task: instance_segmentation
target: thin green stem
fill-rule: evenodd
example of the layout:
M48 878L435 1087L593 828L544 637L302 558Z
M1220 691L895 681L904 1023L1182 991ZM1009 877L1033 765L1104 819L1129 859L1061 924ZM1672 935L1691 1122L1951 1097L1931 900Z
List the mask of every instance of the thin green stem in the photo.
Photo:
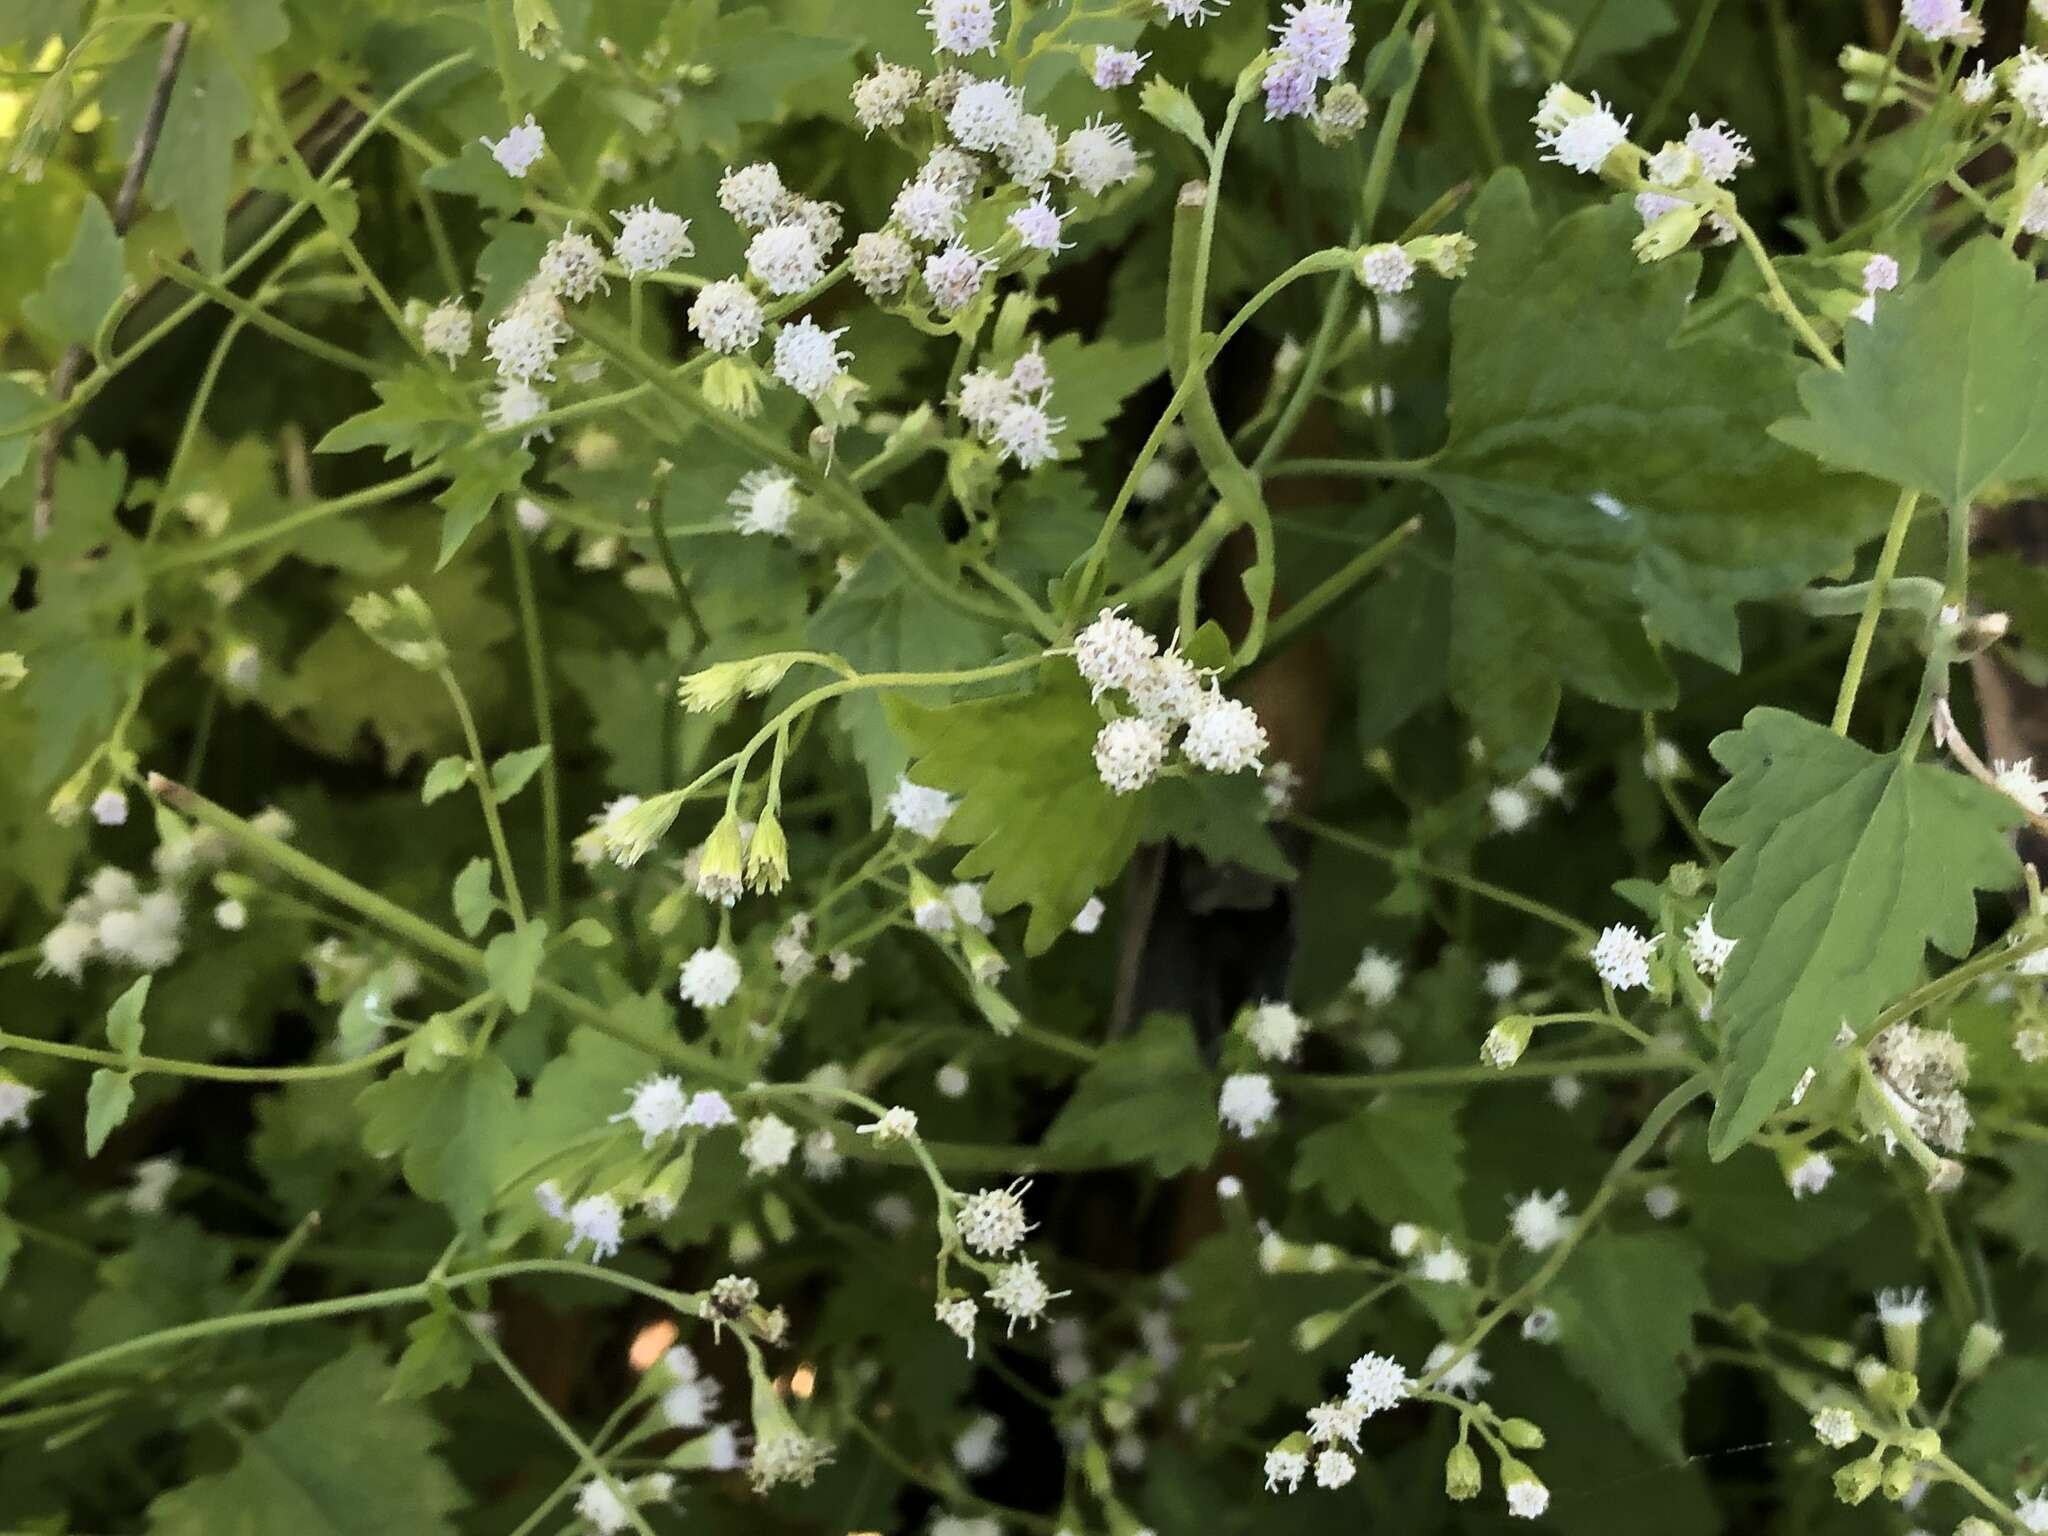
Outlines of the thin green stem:
M1378 844L1359 835L1298 814L1291 818L1294 825L1315 836L1415 873L1424 878L1443 882L1544 921L1582 942L1590 943L1596 936L1592 928L1569 915L1542 902L1468 874L1428 863L1412 850Z
M1420 517L1411 517L1372 545L1359 553L1305 594L1274 623L1268 637L1269 654L1276 654L1285 644L1317 620L1327 609L1350 598L1361 584L1398 551L1421 527Z
M1482 90L1470 41L1456 13L1452 0L1432 0L1435 24L1441 30L1455 80L1480 149L1484 166L1490 173L1505 164L1505 156ZM1426 55L1428 38L1418 33L1418 42ZM1559 71L1561 77L1569 77L1569 65ZM1607 0L1595 0L1596 11ZM1415 70L1420 73L1419 59Z
M455 708L471 761L476 790L514 924L523 928L528 920L508 842L504 833L497 794L475 721L464 692L451 670L443 666L437 673Z
M1672 67L1651 106L1645 113L1639 137L1645 143L1657 143L1660 130L1702 54L1707 36L1722 0L1699 0L1692 22Z
M658 490L648 501L651 536L657 556L666 575L690 636L690 643L685 662L703 651L710 644L710 636L676 558L665 522L664 494Z
M1736 230L1746 250L1750 253L1766 286L1771 302L1806 347L1829 371L1841 372L1842 364L1804 316L1776 272L1772 259L1752 227L1736 210L1731 199L1722 211Z
M540 771L544 880L550 926L558 933L562 926L563 887L560 773L545 639L526 539L511 499L500 498L500 513L507 541L537 734L544 753Z
M161 254L156 260L159 268L173 283L204 296L248 324L320 360L373 378L382 378L388 371L383 365L339 345L327 341L273 315L258 302L248 299Z
M123 1071L244 1084L272 1084L339 1079L367 1072L404 1053L410 1040L396 1040L347 1061L291 1067L244 1067L147 1055L126 1055L0 1030L0 1050L13 1049L31 1054Z
M276 539L286 537L327 519L392 501L443 478L443 472L436 464L341 496L311 504L273 520L215 540L170 549L151 560L150 575L191 565L204 564L227 558Z
M1830 729L1839 736L1846 736L1884 603L1886 590L1897 570L1902 549L1919 497L1918 490L1906 489L1897 500L1870 584L1869 594L1858 623L1838 691Z

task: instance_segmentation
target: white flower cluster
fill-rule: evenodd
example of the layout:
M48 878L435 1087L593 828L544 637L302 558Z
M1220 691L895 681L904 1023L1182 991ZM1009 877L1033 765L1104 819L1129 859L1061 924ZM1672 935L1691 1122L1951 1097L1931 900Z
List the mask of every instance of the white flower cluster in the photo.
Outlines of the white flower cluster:
M1890 1104L1922 1140L1946 1152L1961 1153L1973 1118L1962 1088L1969 1082L1968 1050L1952 1033L1903 1023L1885 1029L1869 1044L1869 1061ZM1894 1134L1886 1132L1888 1149L1896 1142Z
M1283 22L1271 28L1277 38L1262 79L1267 120L1307 115L1315 108L1317 86L1338 76L1351 56L1355 36L1350 17L1350 0L1298 0L1285 6Z
M1029 471L1056 457L1056 438L1065 428L1065 419L1050 414L1053 381L1041 350L1035 344L1004 371L984 368L971 371L961 377L955 398L960 415L982 440L996 447L1002 459Z
M1106 609L1074 639L1075 664L1099 701L1105 692L1121 693L1131 712L1111 718L1098 735L1093 752L1099 776L1117 795L1139 790L1151 781L1164 766L1178 734L1181 754L1198 769L1226 774L1259 769L1269 741L1251 705L1228 697L1174 646L1162 652L1155 638L1118 610Z
M184 908L180 893L170 882L145 892L132 874L108 865L93 874L84 891L67 903L61 921L41 940L39 971L77 982L90 962L100 960L149 972L161 970L177 959L183 943Z
M1346 1394L1311 1407L1307 1413L1307 1431L1291 1435L1267 1453L1263 1468L1267 1491L1295 1493L1312 1468L1317 1487L1334 1490L1348 1485L1355 1476L1360 1431L1367 1420L1408 1400L1416 1384L1395 1359L1370 1351L1353 1362L1347 1375Z
M1644 163L1644 177L1650 186L1636 194L1634 205L1644 228L1634 244L1638 255L1646 260L1660 259L1684 248L1704 221L1716 243L1730 243L1738 236L1735 226L1723 213L1704 208L1710 189L1725 185L1754 159L1746 138L1721 121L1705 124L1694 114L1684 140L1668 142Z
M656 1075L631 1088L628 1109L610 1117L613 1122L628 1120L641 1132L643 1149L651 1149L660 1141L688 1129L707 1130L734 1125L737 1119L725 1095L715 1090L686 1091L680 1079L667 1075Z

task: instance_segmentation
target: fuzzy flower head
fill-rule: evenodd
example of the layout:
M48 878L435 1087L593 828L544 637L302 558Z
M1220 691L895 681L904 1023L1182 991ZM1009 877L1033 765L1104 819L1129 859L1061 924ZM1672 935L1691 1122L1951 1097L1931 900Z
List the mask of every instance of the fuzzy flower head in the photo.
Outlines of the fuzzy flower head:
M1245 1016L1241 1030L1256 1052L1265 1061L1288 1062L1293 1060L1307 1031L1307 1023L1297 1011L1285 1002L1266 1002L1258 1005Z
M1403 967L1397 959L1375 948L1369 947L1362 952L1354 968L1351 985L1371 1007L1381 1007L1392 1001L1399 991L1403 978Z
M881 299L893 297L902 291L916 266L916 252L909 242L893 230L867 231L856 238L850 257L850 267L854 279L871 298Z
M693 952L680 968L679 984L682 1000L702 1010L724 1006L736 993L743 977L738 958L722 947L702 947Z
M1057 458L1057 439L1066 426L1065 418L1051 415L1044 402L1018 399L1005 407L990 426L988 435L1003 461L1013 463L1027 472Z
M502 380L521 382L553 378L552 365L569 334L557 297L543 288L530 288L509 310L488 328L485 347Z
M743 535L787 535L802 505L802 497L795 478L781 471L755 470L747 473L726 500L734 510L734 526Z
M1315 1463L1315 1477L1318 1486L1327 1490L1339 1489L1349 1484L1356 1474L1356 1463L1352 1456L1341 1450L1331 1448L1320 1452Z
M674 1076L658 1075L646 1080L632 1089L628 1109L610 1118L613 1122L629 1118L642 1134L642 1148L652 1148L662 1137L672 1135L682 1127L689 1100L680 1080Z
M936 309L945 314L956 314L971 304L980 293L986 276L997 264L956 239L944 249L928 257L923 266L923 277Z
M772 163L763 161L725 170L717 191L717 199L722 209L743 227L759 230L776 221L789 195L778 170Z
M809 1488L818 1470L833 1459L830 1444L796 1432L792 1427L779 1433L759 1436L748 1464L749 1478L757 1494L785 1483Z
M1263 75L1261 84L1265 100L1265 117L1269 122L1311 114L1316 102L1317 76L1308 64L1284 50L1271 55Z
M1279 1107L1270 1077L1262 1073L1238 1073L1225 1078L1220 1090L1217 1111L1220 1120L1239 1136L1247 1138L1255 1136L1271 1122Z
M760 1116L750 1121L740 1143L740 1151L748 1166L749 1173L756 1176L778 1171L787 1165L796 1151L799 1138L794 1128L773 1113Z
M808 315L796 322L782 327L775 340L772 368L776 378L806 398L815 401L840 377L852 354L837 347L837 338L845 333L845 327L829 330L822 329Z
M923 174L906 181L898 191L891 208L891 220L911 239L927 245L951 240L964 218L965 190Z
M927 17L935 51L964 56L982 52L994 53L997 14L1001 8L1001 0L929 0L918 13Z
M2036 777L2032 759L1998 760L1993 763L1994 786L2007 795L2032 816L2048 815L2048 782Z
M699 291L688 312L688 323L708 350L723 354L745 351L759 341L765 319L761 304L743 282L732 277L710 282Z
M539 267L539 279L541 284L567 302L578 301L607 286L603 274L603 252L591 237L571 228L551 241L545 249Z
M1416 268L1413 260L1400 244L1384 243L1368 247L1359 254L1358 280L1376 295L1391 295L1405 292L1412 286Z
M1119 796L1139 790L1151 782L1165 762L1168 744L1165 733L1159 725L1142 717L1126 716L1110 721L1100 729L1093 748L1093 756L1101 781Z
M1268 1451L1263 1462L1264 1484L1267 1492L1279 1492L1294 1493L1308 1470L1308 1457L1305 1451L1282 1445Z
M573 1255L586 1240L591 1246L591 1257L594 1262L602 1262L618 1252L622 1241L622 1211L617 1201L610 1194L595 1194L580 1199L566 1211L572 1232L564 1251Z
M916 69L893 64L878 56L874 71L857 82L851 93L856 118L867 135L878 129L892 129L902 125L923 88L923 78Z
M1010 180L1021 186L1031 187L1039 185L1052 175L1058 164L1060 145L1059 137L1048 119L1040 114L1025 114L997 150L998 159Z
M441 357L451 365L467 355L473 346L474 332L474 316L458 299L447 299L430 311L420 325L421 344L430 353Z
M1350 57L1354 42L1349 0L1309 0L1285 5L1283 22L1271 28L1278 40L1276 51L1298 61L1317 82L1332 79L1341 72Z
M1368 1352L1353 1362L1347 1374L1346 1402L1362 1411L1364 1417L1369 1417L1396 1406L1411 1395L1414 1383L1400 1364L1389 1356Z
M1006 80L978 79L962 87L947 114L947 127L957 141L968 150L994 151L1006 142L1019 128L1024 114L1019 94Z
M1591 960L1602 982L1618 991L1647 987L1650 981L1649 962L1657 940L1646 938L1631 925L1611 925L1602 931L1591 952Z
M1547 1510L1550 1498L1549 1489L1523 1464L1515 1461L1512 1472L1506 1476L1505 1493L1510 1514L1516 1518L1537 1519Z
M1860 1438L1861 1432L1852 1409L1838 1404L1824 1407L1813 1414L1810 1423L1816 1437L1823 1445L1836 1450L1844 1449Z
M2048 56L2024 46L2009 62L2008 89L2016 105L2036 126L2048 126Z
M549 405L546 395L526 380L512 379L491 394L485 413L486 425L495 432L521 432L521 442L527 441L539 431L540 435L548 435L543 429L531 429L531 424L547 412Z
M1030 1185L1021 1181L1005 1188L984 1189L963 1199L955 1216L956 1230L969 1249L986 1257L1003 1257L1020 1245L1033 1226L1027 1219L1021 1197Z
M1742 169L1752 163L1754 158L1747 139L1720 119L1704 125L1696 114L1689 117L1690 126L1683 143L1697 158L1701 174L1710 182L1719 185L1727 183Z
M758 232L749 243L746 255L749 270L770 292L780 296L797 294L816 285L824 275L823 258L811 229L799 220L788 220L769 225Z
M1164 21L1177 21L1188 27L1199 26L1223 10L1230 0L1153 0Z
M1437 1384L1445 1390L1474 1400L1492 1378L1492 1373L1483 1366L1477 1351L1469 1350L1460 1355L1455 1345L1447 1341L1435 1345L1425 1360L1425 1376L1436 1376Z
M1714 927L1712 906L1708 907L1697 922L1687 929L1688 953L1693 964L1702 976L1711 979L1718 978L1731 955L1737 941L1719 934Z
M1789 1171L1788 1182L1795 1199L1819 1193L1825 1189L1834 1176L1835 1170L1832 1160L1825 1153L1811 1152L1800 1159Z
M1544 1253L1562 1240L1568 1231L1568 1196L1560 1189L1547 1196L1534 1191L1516 1203L1511 1212L1510 1227L1517 1242L1530 1253Z
M26 1130L29 1126L29 1110L34 1101L41 1096L40 1092L10 1077L0 1076L0 1126Z
M532 114L527 114L523 123L510 128L503 137L495 142L486 137L479 140L490 152L493 159L512 177L522 179L545 152L545 135Z
M665 270L677 261L694 254L694 245L688 235L689 221L647 202L623 211L615 210L613 216L620 221L620 230L614 242L614 257L629 275L637 276Z
M995 1282L986 1293L989 1303L1009 1319L1008 1331L1013 1333L1018 1322L1034 1327L1051 1302L1065 1296L1066 1292L1053 1292L1040 1275L1035 1260L1020 1260L1002 1267Z
M1543 157L1582 174L1597 174L1610 156L1626 142L1630 119L1617 118L1596 93L1584 99L1560 86L1552 86L1535 117L1538 144L1545 152Z
M1213 684L1199 707L1189 719L1182 749L1191 762L1208 771L1226 774L1259 769L1268 744L1267 734L1250 704L1226 697Z
M1065 215L1053 207L1049 193L1042 190L1033 200L1013 212L1007 222L1022 244L1032 250L1054 253L1067 249L1071 243L1062 241L1062 226Z
M945 792L916 784L905 777L900 777L884 809L898 828L928 840L937 837L956 805L953 797Z
M1100 196L1110 188L1133 179L1139 171L1139 156L1120 125L1106 122L1098 116L1068 135L1060 150L1060 172L1090 195Z
M1109 46L1097 47L1092 63L1091 77L1097 88L1106 90L1121 88L1134 82L1151 55Z
M1904 0L1901 9L1901 19L1906 26L1930 43L1953 42L1972 46L1982 38L1982 26L1971 15L1964 0Z
M1120 609L1103 608L1095 620L1076 634L1073 657L1082 677L1091 684L1093 698L1099 699L1104 690L1127 688L1158 653L1158 641L1135 622L1123 616Z

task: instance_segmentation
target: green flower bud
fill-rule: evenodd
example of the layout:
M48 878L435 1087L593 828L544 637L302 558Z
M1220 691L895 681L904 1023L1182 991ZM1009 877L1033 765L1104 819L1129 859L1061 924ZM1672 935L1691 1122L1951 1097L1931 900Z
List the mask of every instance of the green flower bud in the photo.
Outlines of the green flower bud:
M694 1140L687 1144L681 1155L664 1165L647 1184L640 1197L640 1202L656 1220L665 1220L674 1213L687 1190L692 1176L696 1144Z
M746 660L719 663L684 676L678 686L678 697L688 711L695 713L709 712L733 702L743 694L756 695L765 693L777 685L799 658L795 653L772 653Z
M1836 1497L1845 1504L1858 1505L1876 1491L1882 1478L1882 1465L1880 1456L1875 1453L1843 1465L1834 1475L1833 1484Z
M423 671L439 670L447 665L448 653L428 605L412 587L402 585L387 596L374 593L361 594L349 605L348 614L376 644L404 663Z
M1638 260L1646 264L1663 260L1685 249L1696 234L1705 212L1692 203L1682 203L1659 215L1635 237L1631 247Z
M1325 1311L1303 1318L1296 1324L1293 1334L1295 1346L1300 1352L1309 1353L1318 1350L1332 1337L1345 1320L1346 1314L1340 1311Z
M1465 1501L1477 1496L1483 1485L1483 1471L1479 1456L1462 1438L1451 1450L1445 1463L1445 1492L1452 1501Z
M1520 1418L1512 1418L1501 1422L1500 1433L1508 1445L1520 1450L1540 1450L1546 1445L1546 1436L1539 1426L1528 1420Z
M1957 1366L1959 1378L1965 1382L1974 1381L2003 1351L2004 1337L2001 1331L1979 1320L1971 1326L1960 1349Z
M1439 276L1453 280L1465 277L1476 254L1476 243L1468 234L1458 232L1446 234L1420 237L1406 242L1404 249L1416 263L1427 266Z
M1895 1502L1905 1497L1918 1476L1921 1462L1916 1458L1904 1454L1894 1458L1885 1468L1881 1481L1882 1492L1886 1498Z
M1916 1375L1908 1371L1888 1370L1867 1389L1873 1402L1895 1414L1903 1414L1919 1399L1920 1386Z
M707 367L702 375L701 388L705 399L714 409L744 419L757 416L761 408L761 374L757 364L744 357L721 357Z
M699 893L737 891L743 886L745 847L738 818L729 810L720 820L702 846L698 860L696 883Z
M1500 1458L1500 1471L1510 1512L1518 1518L1535 1519L1544 1513L1549 1503L1549 1490L1532 1469L1516 1458L1505 1456Z
M1358 134L1370 117L1370 103L1359 88L1349 82L1338 82L1326 91L1310 119L1311 132L1322 145L1333 146L1348 142Z
M1503 1070L1513 1066L1520 1058L1530 1042L1536 1025L1533 1019L1525 1015L1509 1015L1496 1022L1485 1037L1480 1050L1480 1059L1486 1065Z
M745 876L748 887L758 892L776 893L781 890L789 875L788 846L786 836L774 812L765 809L746 848Z
M993 943L978 929L971 926L962 926L959 931L962 950L975 983L984 986L993 986L1009 968L1007 961Z
M1942 1438L1937 1430L1927 1427L1915 1427L1897 1435L1895 1441L1901 1452L1916 1461L1928 1461L1940 1456L1942 1448Z
M1953 1536L1999 1536L1997 1528L1991 1521L1979 1516L1970 1516L1961 1521L1955 1529Z

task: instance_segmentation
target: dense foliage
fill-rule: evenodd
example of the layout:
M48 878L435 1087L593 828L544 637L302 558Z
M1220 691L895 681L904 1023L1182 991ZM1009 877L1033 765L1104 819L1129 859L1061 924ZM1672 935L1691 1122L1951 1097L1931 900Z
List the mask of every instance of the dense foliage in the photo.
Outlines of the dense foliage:
M2048 5L1685 0L450 0L14 0L0 8L0 586L0 1526L34 1532L928 1531L937 1536L1481 1529L1532 1519L1574 1533L2048 1532L2048 913L2025 855L2048 816L2032 761L2048 634L2035 495L2047 488Z

